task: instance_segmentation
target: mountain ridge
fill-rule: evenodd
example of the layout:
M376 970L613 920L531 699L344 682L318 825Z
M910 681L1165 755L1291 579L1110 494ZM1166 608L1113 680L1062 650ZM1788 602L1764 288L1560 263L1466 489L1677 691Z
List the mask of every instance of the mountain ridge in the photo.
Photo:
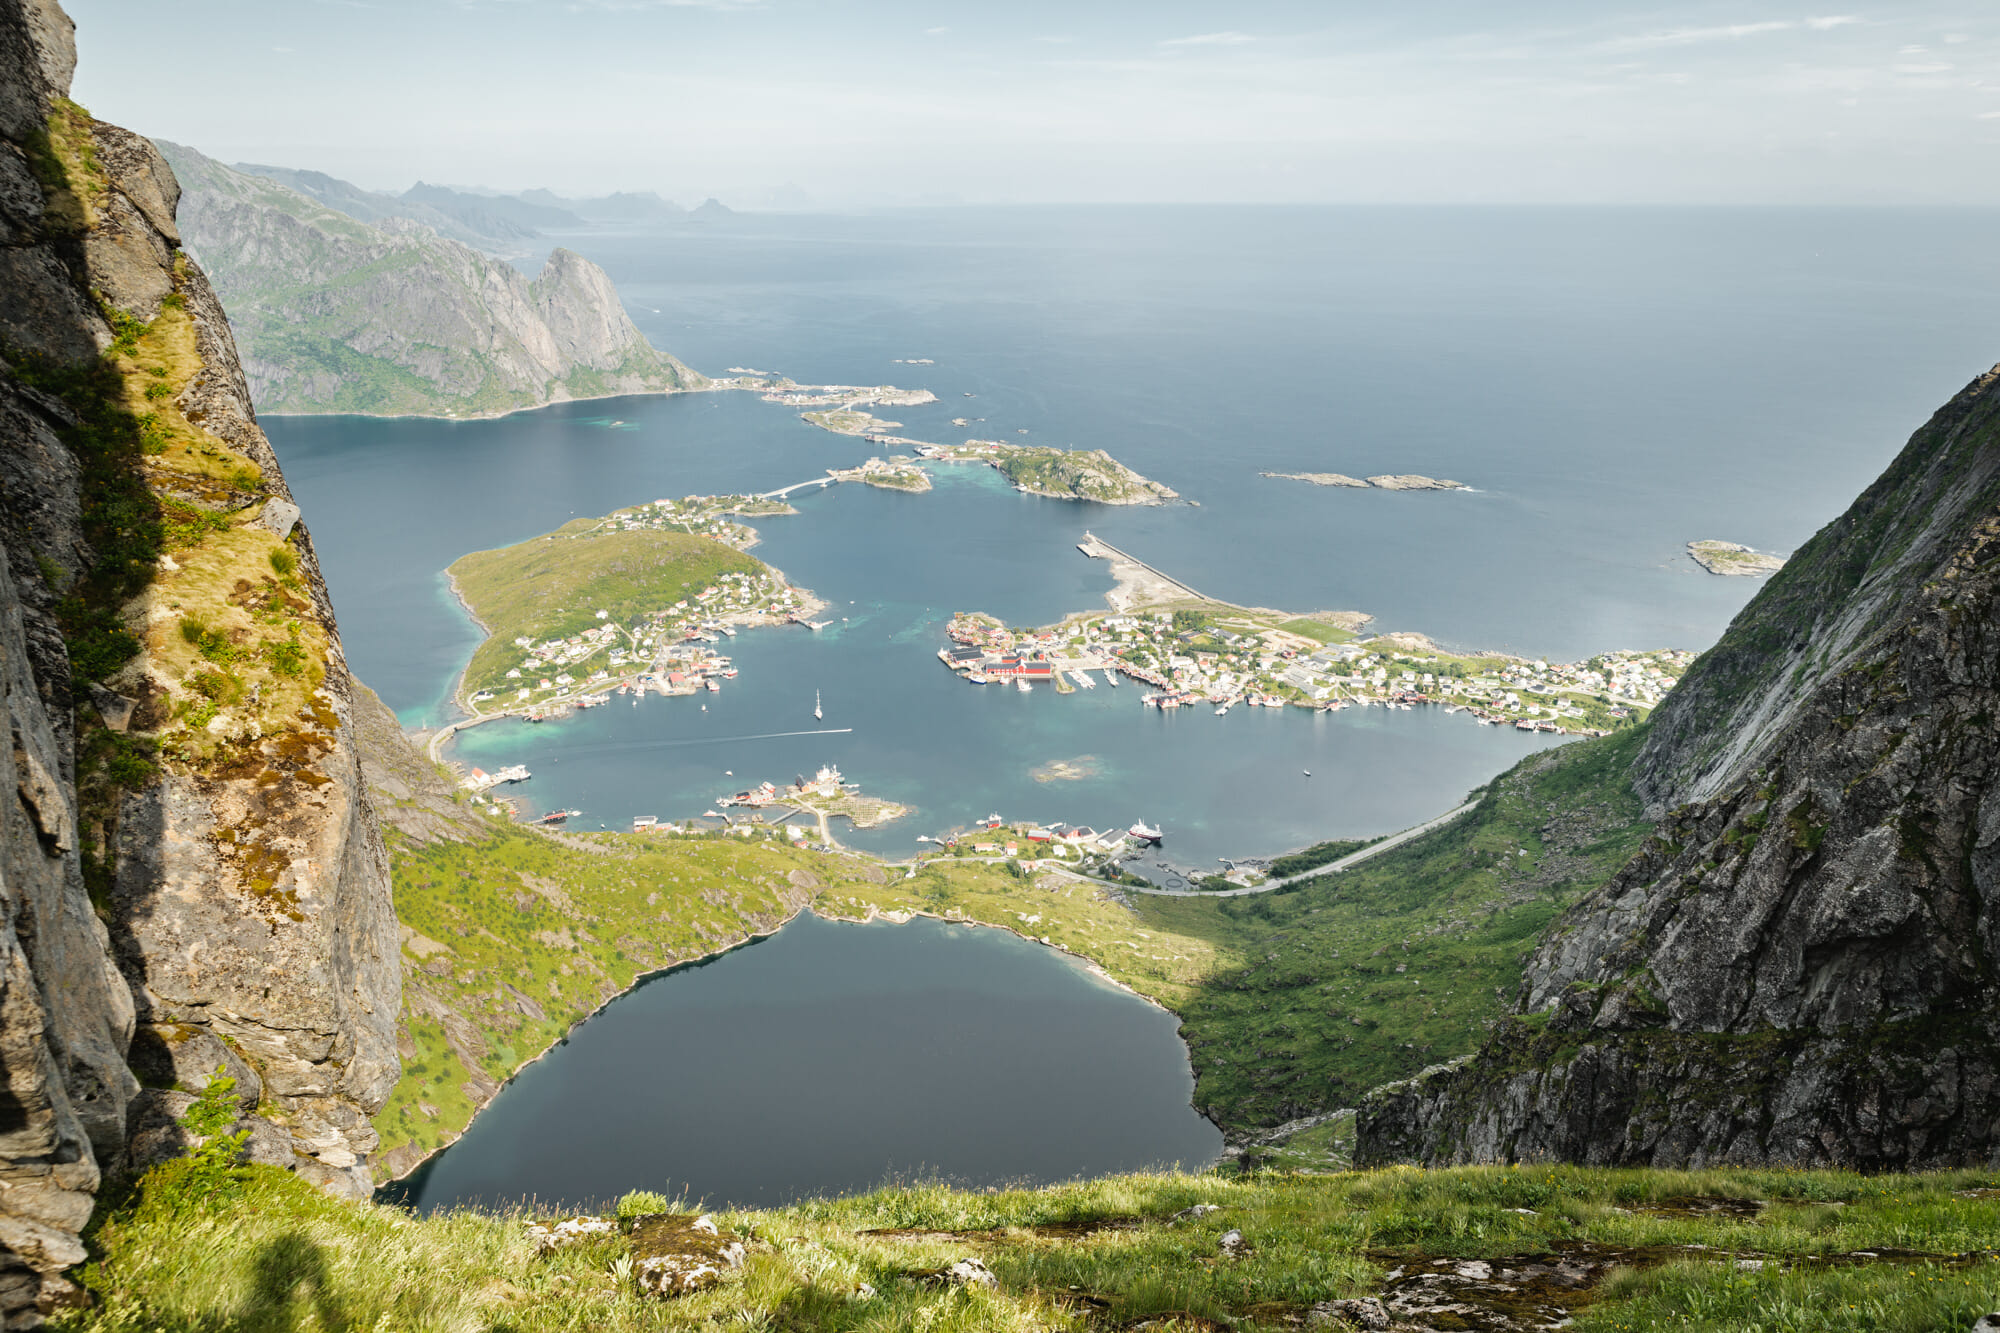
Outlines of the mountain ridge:
M1461 1162L1560 1159L1610 1165L1700 1166L1727 1162L1911 1170L2000 1161L2000 1128L1988 1108L2000 1076L2000 780L2000 367L1980 375L1918 431L1879 479L1777 572L1656 713L1632 779L1659 822L1642 852L1559 920L1531 956L1515 1010L1477 1053L1374 1092L1361 1107L1357 1161Z
M650 344L632 323L604 271L572 251L557 248L535 279L406 217L387 215L370 224L270 179L237 171L179 144L161 144L182 183L181 230L229 308L254 398L264 412L486 417L565 401L639 393L665 393L705 387L704 378Z

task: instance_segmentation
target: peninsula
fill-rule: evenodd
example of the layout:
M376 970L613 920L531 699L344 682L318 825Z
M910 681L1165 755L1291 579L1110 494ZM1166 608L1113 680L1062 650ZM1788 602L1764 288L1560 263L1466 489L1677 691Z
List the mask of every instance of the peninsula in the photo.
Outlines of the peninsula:
M708 380L650 344L632 321L605 271L571 250L556 248L535 278L406 216L384 216L368 223L269 177L232 169L191 149L163 141L159 144L181 185L178 220L184 242L206 268L227 308L251 394L259 412L488 417L559 402L629 394L673 393L709 387Z
M1239 703L1252 707L1302 707L1326 712L1367 705L1404 710L1436 704L1485 724L1561 734L1601 734L1642 721L1693 661L1685 651L1608 652L1575 664L1554 664L1497 653L1455 653L1417 633L1358 636L1370 617L1358 612L1291 613L1238 606L1210 598L1087 533L1082 553L1111 561L1119 582L1107 596L1110 611L1075 613L1052 627L1014 628L978 612L960 612L950 621L939 659L974 685L1051 686L1058 694L1096 687L1093 671L1114 687L1121 676L1155 687L1139 701L1165 711L1205 704L1220 716Z
M597 519L579 519L554 532L509 547L465 555L447 570L456 593L489 636L474 653L459 685L459 701L476 720L518 711L536 721L574 705L588 707L613 688L654 688L661 693L688 693L736 671L706 648L741 626L803 620L823 604L741 549L750 530L721 517L723 512L791 513L789 506L748 497L660 500Z
M1299 473L1264 471L1259 474L1269 478L1302 481L1318 486L1348 488L1371 488L1396 491L1411 490L1465 490L1471 488L1463 483L1452 480L1433 478L1419 474L1383 474L1361 479L1338 473Z
M1692 559L1711 574L1722 576L1764 576L1775 572L1786 564L1786 557L1757 551L1744 545L1711 539L1689 542L1687 548Z

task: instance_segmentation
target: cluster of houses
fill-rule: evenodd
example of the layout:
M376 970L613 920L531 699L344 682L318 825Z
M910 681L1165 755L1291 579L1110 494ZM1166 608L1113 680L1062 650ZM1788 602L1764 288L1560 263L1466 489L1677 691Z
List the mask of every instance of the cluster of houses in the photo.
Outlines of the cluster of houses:
M677 500L665 498L611 514L601 523L604 529L622 531L658 530L683 532L716 540L739 550L756 543L756 531L731 519L735 515L769 515L791 512L785 504L755 495L690 496Z
M988 616L961 612L950 621L940 660L975 684L1052 681L1059 690L1093 685L1089 672L1129 677L1156 687L1141 701L1166 709L1207 702L1221 712L1236 704L1337 709L1364 703L1400 708L1437 703L1495 725L1507 721L1524 730L1594 732L1593 723L1656 705L1691 663L1693 654L1673 650L1609 653L1579 664L1457 656L1385 639L1330 645L1275 627L1233 629L1197 620L1179 625L1170 613L1109 614L1034 630L1012 630Z
M713 654L707 646L734 636L736 624L795 619L804 605L798 593L767 571L755 573L732 572L720 575L715 583L653 615L646 624L632 629L612 621L607 610L596 611L597 624L571 635L537 642L523 635L513 642L525 655L518 665L508 669L502 690L482 690L470 698L475 706L511 690L510 706L552 702L581 692L583 707L602 700L590 696L598 690L654 687L659 693L688 693L701 688L720 690L718 679L737 675L728 658Z

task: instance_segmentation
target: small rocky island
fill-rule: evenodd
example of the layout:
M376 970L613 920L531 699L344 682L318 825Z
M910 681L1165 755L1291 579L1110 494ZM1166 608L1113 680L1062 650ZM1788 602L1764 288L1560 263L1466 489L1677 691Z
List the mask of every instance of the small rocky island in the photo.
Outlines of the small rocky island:
M1722 576L1765 576L1785 566L1787 557L1757 551L1741 544L1706 539L1689 542L1687 548L1691 557L1709 573Z
M1177 492L1130 469L1102 450L1069 450L975 439L958 446L922 445L916 451L930 460L980 462L994 467L1022 492L1051 498L1080 500L1119 505L1157 505L1180 498Z
M1462 490L1471 488L1465 484L1454 480L1433 478L1419 474L1383 474L1361 479L1337 473L1296 473L1265 471L1259 474L1270 478L1302 481L1319 486L1355 488L1371 488L1395 491L1410 490Z

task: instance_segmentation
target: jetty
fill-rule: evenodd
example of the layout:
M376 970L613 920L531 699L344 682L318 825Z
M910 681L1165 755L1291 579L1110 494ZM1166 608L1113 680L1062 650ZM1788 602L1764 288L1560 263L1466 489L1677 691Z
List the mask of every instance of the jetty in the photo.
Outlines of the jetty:
M1088 530L1076 547L1086 556L1111 562L1117 585L1106 597L1115 610L1125 611L1138 606L1183 600L1211 603L1215 601L1184 583L1098 538Z

